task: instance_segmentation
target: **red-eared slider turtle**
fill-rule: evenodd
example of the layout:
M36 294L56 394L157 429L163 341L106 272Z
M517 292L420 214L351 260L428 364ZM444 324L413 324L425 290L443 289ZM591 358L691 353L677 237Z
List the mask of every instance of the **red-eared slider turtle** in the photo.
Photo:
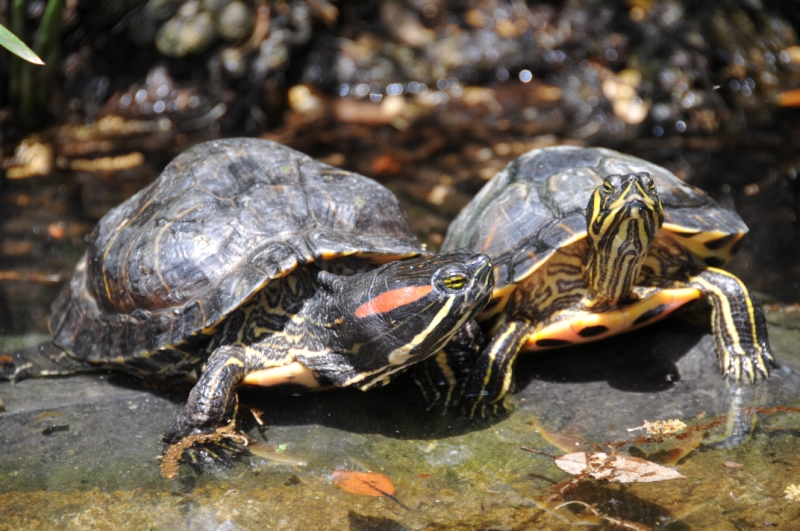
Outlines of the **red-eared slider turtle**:
M511 384L511 372L518 353L595 340L653 323L695 299L706 299L712 306L712 326L716 351L723 376L750 382L769 375L768 365L772 362L764 316L758 303L739 279L719 268L731 261L748 229L739 216L663 168L637 158L606 149L561 146L534 150L516 159L488 183L451 224L442 250L462 248L490 255L494 265L495 285L493 298L478 318L490 339L466 383L464 403L471 413L481 415L499 408ZM450 375L454 367L441 367Z
M184 411L164 437L171 443L191 433L207 433L230 422L235 410L237 385L354 386L363 390L383 385L410 365L438 352L489 299L493 283L490 261L485 255L462 251L427 257L393 194L371 179L326 165L284 146L258 139L227 139L196 145L173 160L155 182L109 212L99 223L70 280L53 305L50 326L57 348L42 348L38 359L19 359L4 371L10 377L34 376L89 366L117 369L143 376L197 379Z

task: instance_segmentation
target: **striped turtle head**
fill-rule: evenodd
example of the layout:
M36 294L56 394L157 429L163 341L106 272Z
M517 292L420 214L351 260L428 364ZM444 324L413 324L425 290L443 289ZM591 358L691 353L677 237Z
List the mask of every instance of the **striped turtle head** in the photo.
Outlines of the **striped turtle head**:
M629 295L639 273L648 251L664 221L664 213L654 182L647 172L624 175L609 175L591 196L586 209L586 216L590 255L587 273L590 290L596 302L615 304Z
M384 384L405 368L439 352L461 326L474 317L489 302L494 284L491 260L485 255L459 250L435 256L392 262L369 272L338 279L334 291L339 293L336 312L341 316L341 322L334 327L335 350L348 353L348 359L357 372L345 385L354 385L362 389Z

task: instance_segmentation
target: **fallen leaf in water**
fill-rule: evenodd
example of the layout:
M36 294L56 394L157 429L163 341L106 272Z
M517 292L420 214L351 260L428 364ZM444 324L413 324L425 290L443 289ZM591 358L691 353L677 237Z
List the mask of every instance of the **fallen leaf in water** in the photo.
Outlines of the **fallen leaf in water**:
M345 470L334 470L333 475L333 483L349 493L368 496L391 496L394 492L394 486L388 477L379 473L368 472L364 473Z
M609 481L622 483L663 481L673 479L678 479L686 477L673 468L662 466L642 459L620 455L611 455L601 452L579 452L568 454L555 458L555 464L564 471L574 475L587 474L596 479L605 479Z
M723 463L723 467L724 466L728 468L735 468L742 467L745 465L731 461L727 461Z

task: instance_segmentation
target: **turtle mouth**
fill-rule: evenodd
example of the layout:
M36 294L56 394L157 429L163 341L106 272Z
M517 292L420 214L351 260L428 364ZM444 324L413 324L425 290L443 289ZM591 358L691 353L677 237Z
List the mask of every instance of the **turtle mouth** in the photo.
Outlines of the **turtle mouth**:
M631 193L625 197L621 198L610 205L608 210L611 212L618 211L625 211L633 215L637 215L640 217L648 212L652 212L655 208L656 204L652 198L636 193Z

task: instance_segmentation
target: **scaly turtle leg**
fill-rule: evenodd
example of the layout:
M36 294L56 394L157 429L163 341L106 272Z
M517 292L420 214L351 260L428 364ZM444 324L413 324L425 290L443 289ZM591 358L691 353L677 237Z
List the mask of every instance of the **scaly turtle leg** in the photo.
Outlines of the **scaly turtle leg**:
M217 347L209 358L201 377L191 392L183 411L175 423L163 436L165 442L174 443L191 434L207 434L230 424L236 415L237 397L237 388L242 384L267 387L288 386L306 389L320 389L320 383L315 372L299 362L277 363L269 357L268 347L246 347L239 345L222 345Z
M505 397L512 387L513 366L520 350L534 330L534 326L528 323L520 321L511 321L506 323L497 331L492 340L486 347L472 370L472 374L466 386L462 404L469 417L483 417L500 413L507 409L505 403Z
M96 371L103 368L98 366L92 366L70 357L52 342L47 342L8 354L0 354L0 380L5 379L15 382L26 378L73 374L80 372Z
M758 377L769 378L769 365L774 365L775 361L769 346L765 318L758 301L752 297L745 285L735 276L723 270L709 267L688 276L687 285L695 288L703 294L712 307L712 327L719 364L724 377L732 375L738 383L743 379L752 384Z
M192 390L183 411L173 425L163 436L164 442L175 443L189 434L209 433L230 423L235 415L237 400L236 389L247 373L253 371L253 361L244 347L225 345L216 349L210 357L200 379Z
M479 325L472 319L458 331L444 348L440 352L428 359L416 365L414 373L414 381L420 389L430 409L441 405L445 414L450 407L458 406L464 394L464 389L473 371L480 355L483 338Z

